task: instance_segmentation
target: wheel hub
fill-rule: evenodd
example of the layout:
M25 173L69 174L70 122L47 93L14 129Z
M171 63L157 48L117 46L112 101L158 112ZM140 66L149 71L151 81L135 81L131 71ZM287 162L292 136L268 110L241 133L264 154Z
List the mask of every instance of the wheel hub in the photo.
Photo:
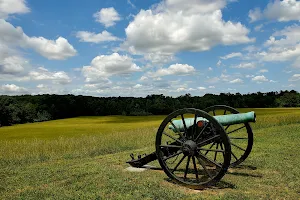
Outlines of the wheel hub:
M197 149L197 145L194 141L190 140L186 140L188 141L184 142L182 149L184 155L187 156L191 156L195 155Z

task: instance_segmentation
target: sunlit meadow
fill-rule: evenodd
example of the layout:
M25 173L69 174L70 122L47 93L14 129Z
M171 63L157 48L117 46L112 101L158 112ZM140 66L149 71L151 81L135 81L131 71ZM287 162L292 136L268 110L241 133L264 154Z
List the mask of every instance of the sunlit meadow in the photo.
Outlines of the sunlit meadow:
M300 109L290 108L277 108L275 109L239 109L240 112L255 111L257 115L257 122L251 124L254 132L254 145L250 156L237 168L232 168L215 187L202 190L192 190L172 183L161 170L150 170L142 172L129 172L124 169L129 166L125 162L130 159L129 153L152 153L155 148L155 135L158 127L165 116L128 117L121 116L82 117L38 123L18 125L0 128L0 199L91 199L220 199L300 199L300 158L298 148L300 141ZM159 167L157 162L150 163Z

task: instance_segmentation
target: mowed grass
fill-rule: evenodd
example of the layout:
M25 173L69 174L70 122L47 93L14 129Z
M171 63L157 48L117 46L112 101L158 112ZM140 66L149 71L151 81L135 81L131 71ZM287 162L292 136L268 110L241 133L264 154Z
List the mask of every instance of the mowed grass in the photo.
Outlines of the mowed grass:
M142 172L129 172L124 169L129 166L125 162L130 159L129 153L150 153L154 151L155 135L158 127L165 116L130 117L120 116L98 117L83 117L30 124L26 124L0 128L0 199L300 199L300 154L298 149L300 142L300 109L292 108L278 108L274 109L238 109L242 112L253 110L257 113L257 122L252 124L254 135L254 145L250 156L237 168L232 168L215 187L202 190L194 190L172 183L162 170L150 170ZM157 162L150 163L159 167Z

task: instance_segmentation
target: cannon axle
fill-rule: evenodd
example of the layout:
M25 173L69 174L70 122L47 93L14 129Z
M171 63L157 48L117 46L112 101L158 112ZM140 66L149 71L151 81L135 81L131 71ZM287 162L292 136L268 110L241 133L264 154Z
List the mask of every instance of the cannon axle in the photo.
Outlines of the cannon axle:
M185 156L194 156L197 152L197 146L196 142L195 142L191 140L186 140L188 141L184 142L183 146L182 151Z

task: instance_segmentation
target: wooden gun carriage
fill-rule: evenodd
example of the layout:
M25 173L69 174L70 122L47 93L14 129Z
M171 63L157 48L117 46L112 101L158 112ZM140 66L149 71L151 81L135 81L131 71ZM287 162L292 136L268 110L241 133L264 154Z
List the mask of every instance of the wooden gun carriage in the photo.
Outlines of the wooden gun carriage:
M256 122L256 116L254 112L240 113L235 109L228 106L220 105L215 105L202 110L191 108L186 108L177 110L168 115L163 121L159 127L156 136L156 151L150 154L134 158L133 154L129 155L133 159L127 162L134 167L142 167L148 163L158 159L160 165L168 177L179 183L192 188L198 189L212 185L221 180L227 171L229 167L237 166L247 158L251 151L253 143L253 133L249 122Z

